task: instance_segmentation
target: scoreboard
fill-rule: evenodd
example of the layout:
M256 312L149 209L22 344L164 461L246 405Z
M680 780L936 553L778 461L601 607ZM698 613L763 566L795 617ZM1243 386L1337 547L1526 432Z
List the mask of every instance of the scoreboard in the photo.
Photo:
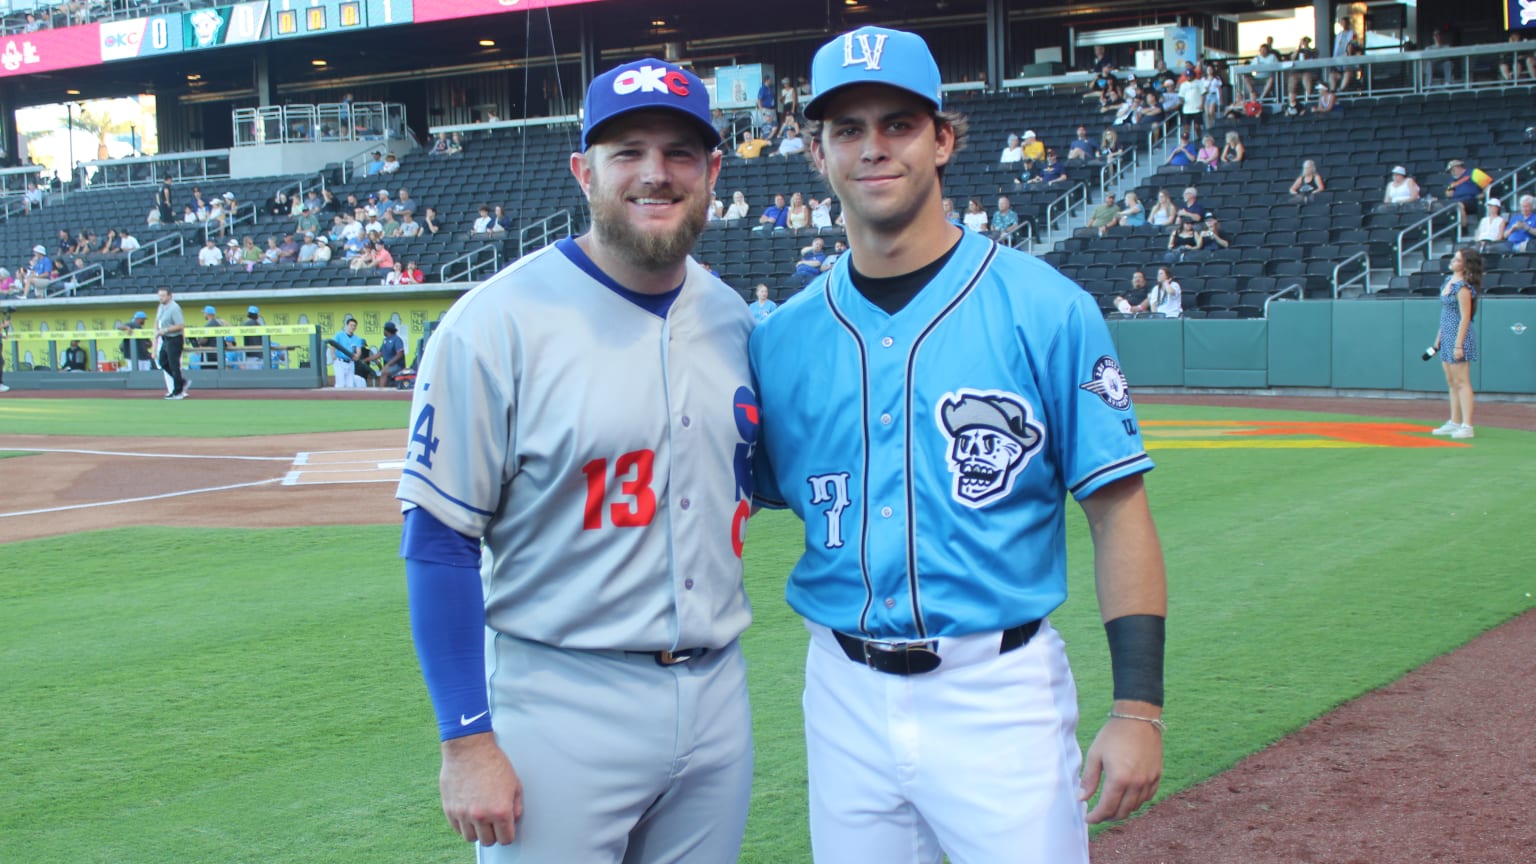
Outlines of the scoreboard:
M184 52L374 28L531 10L591 2L598 0L253 0L224 6L12 35L0 38L0 78Z

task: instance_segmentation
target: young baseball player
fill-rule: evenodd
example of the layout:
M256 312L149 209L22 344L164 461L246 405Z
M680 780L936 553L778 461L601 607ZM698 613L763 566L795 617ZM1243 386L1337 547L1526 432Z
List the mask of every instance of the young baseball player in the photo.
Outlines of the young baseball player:
M745 349L752 319L737 295L690 259L721 166L706 89L691 72L655 59L633 61L594 79L587 94L582 152L571 154L570 169L591 204L592 231L524 257L462 298L442 320L419 366L407 459L398 493L406 511L402 541L414 638L442 737L441 801L454 831L479 844L482 862L682 862L716 864L737 860L753 773L750 716L738 636L750 622L739 559L751 493L750 462L759 416Z
M941 206L943 169L964 142L964 118L942 112L939 70L920 36L868 26L836 38L818 51L812 66L811 158L845 208L850 252L757 327L750 345L764 415L756 479L759 504L791 508L805 521L805 551L788 579L787 598L811 629L804 698L812 853L823 864L859 861L974 864L1003 861L1054 864L1088 861L1087 823L1126 817L1155 793L1161 772L1162 650L1166 598L1161 554L1140 475L1151 468L1106 327L1092 297L1042 262L947 223ZM1066 596L1065 496L1078 499L1092 528L1098 596L1109 638L1116 687L1111 716L1083 761L1076 743L1077 699L1062 640L1046 618ZM1084 804L1103 779L1093 812Z

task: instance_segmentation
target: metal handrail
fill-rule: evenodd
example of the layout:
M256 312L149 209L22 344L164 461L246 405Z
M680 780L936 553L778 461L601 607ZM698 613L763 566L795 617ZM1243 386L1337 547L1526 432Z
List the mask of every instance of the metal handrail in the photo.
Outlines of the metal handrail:
M1536 156L1510 170L1507 174L1494 180L1481 192L1484 199L1496 196L1504 201L1503 213L1510 214L1516 209L1516 199L1522 190L1536 181ZM1522 171L1526 174L1524 182L1520 181ZM1502 191L1507 183L1509 192Z
M1482 45L1446 48L1429 48L1412 51L1394 49L1377 49L1365 55L1321 58L1303 61L1286 61L1282 65L1258 69L1260 73L1272 73L1278 75L1277 85L1282 93L1288 92L1287 76L1300 72L1313 72L1325 81L1330 69L1342 67L1358 68L1366 74L1362 88L1347 90L1339 95L1343 97L1354 95L1372 96L1393 93L1423 93L1526 86L1522 83L1495 78L1476 81L1471 76L1473 60L1508 55L1513 62L1519 62L1519 54L1529 53L1530 48L1522 44L1492 43ZM1460 63L1460 78L1454 85L1438 84L1431 86L1424 83L1423 71L1426 65L1437 65L1448 60ZM1398 86L1376 86L1374 73L1379 68L1407 66L1406 82ZM1252 62L1228 65L1230 83L1236 86L1240 77L1256 71Z
M440 269L440 282L474 281L477 274L489 268L493 273L499 269L500 250L495 244L488 244L457 257L443 264ZM462 272L453 273L449 272L456 266L461 264L463 268ZM489 258L484 257L489 253Z
M1433 242L1453 228L1455 229L1457 243L1462 238L1464 215L1461 207L1449 205L1442 207L1399 231L1396 242L1397 254L1394 275L1404 275L1404 254L1416 250L1422 244L1425 249L1425 258L1429 257ZM1406 245L1406 238L1408 234L1422 227L1426 228L1425 237L1411 246ZM1449 226L1436 229L1433 226L1437 219L1446 214L1454 214L1454 222Z
M238 225L248 222L253 225L259 223L259 208L253 203L238 203L234 212L226 214L225 221L223 228L218 228L212 219L203 221L203 236L204 242L210 239L215 239L215 230L220 237L225 229L231 230Z
M86 167L95 169L89 184L83 190L159 185L167 178L177 182L197 182L231 177L228 149L218 149L89 161L83 163Z
M151 243L129 253L126 260L126 266L130 275L136 263L157 263L161 257L166 257L172 254L183 254L185 245L182 235L178 233L173 233L162 236Z
M1338 299L1341 289L1359 283L1363 283L1366 295L1372 293L1370 286L1370 264L1368 252L1362 251L1343 260L1333 268L1331 279L1333 291L1333 299ZM1341 271L1352 262L1361 260L1364 266L1361 273L1347 280L1341 284L1339 278Z
M44 297L49 298L64 296L74 296L79 289L104 283L105 270L102 264L96 263L70 273L67 278L60 279L50 285L58 285L60 290L47 292ZM92 274L85 278L81 278L81 274Z
M569 237L572 232L572 218L569 210L562 209L521 229L519 241L519 257L531 250L548 246L551 236Z
M371 142L362 149L345 157L340 161L341 167L341 176L340 183L344 185L351 182L364 171L363 160L374 152L382 148L375 142Z
M1305 301L1305 294L1302 283L1293 283L1293 284L1278 290L1267 296L1263 308L1263 313L1266 320L1269 316L1269 312L1270 304L1275 301L1281 299L1287 295L1294 294L1298 301Z
M1127 159L1127 151L1122 151L1122 155L1117 158L1107 158L1100 172L1100 189L1118 188L1122 179L1129 174L1133 173L1132 169L1139 168L1139 152L1133 149L1128 151L1129 158Z
M1045 225L1045 231L1048 235L1056 230L1056 220L1060 218L1064 219L1077 207L1073 202L1073 197L1080 197L1082 206L1086 207L1089 202L1088 184L1080 182L1071 187L1065 192L1049 203L1046 210ZM1058 204L1061 208L1058 216L1057 212Z

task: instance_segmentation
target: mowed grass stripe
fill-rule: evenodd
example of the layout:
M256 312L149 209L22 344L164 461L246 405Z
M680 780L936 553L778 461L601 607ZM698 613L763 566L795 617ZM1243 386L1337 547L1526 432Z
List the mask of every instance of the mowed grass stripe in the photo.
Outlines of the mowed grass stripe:
M0 787L0 861L462 862L469 854L444 827L437 802L435 730L409 642L395 528L267 531L138 529L0 545L0 681L7 783ZM1168 450L1147 482L1168 560L1171 592L1165 795L1204 779L1350 698L1387 682L1529 607L1536 581L1520 548L1535 469L1531 434L1481 429L1473 447L1454 449ZM756 622L746 637L758 753L754 802L743 862L808 862L799 704L805 631L783 600L782 583L801 546L799 522L785 513L762 513L749 528L746 563ZM1052 619L1070 643L1082 704L1084 745L1098 729L1110 698L1106 651L1094 597L1086 526L1070 505L1071 600Z
M410 404L402 399L374 400L260 400L198 399L195 384L190 398L180 402L165 402L156 390L116 399L42 399L14 398L14 393L0 401L0 434L144 437L236 437L240 436L406 428Z

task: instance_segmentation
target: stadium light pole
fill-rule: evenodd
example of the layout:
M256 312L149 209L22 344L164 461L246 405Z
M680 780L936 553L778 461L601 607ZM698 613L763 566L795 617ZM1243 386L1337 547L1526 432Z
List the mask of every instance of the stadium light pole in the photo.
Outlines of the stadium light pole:
M66 168L69 179L68 187L72 187L75 181L73 141L73 102L66 102L67 116L68 163Z

